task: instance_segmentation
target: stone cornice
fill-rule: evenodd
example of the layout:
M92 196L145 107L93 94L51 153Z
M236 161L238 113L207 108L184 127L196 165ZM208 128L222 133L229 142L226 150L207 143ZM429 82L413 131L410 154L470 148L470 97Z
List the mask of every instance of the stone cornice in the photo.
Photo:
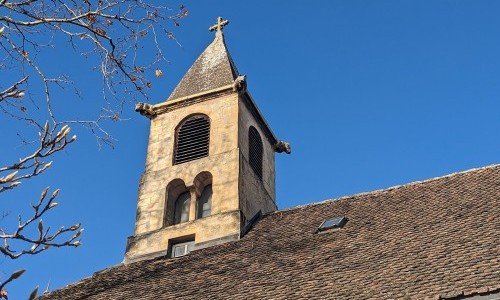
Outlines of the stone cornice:
M216 98L222 95L233 93L233 83L219 88L179 98L170 100L157 104L153 105L152 108L156 115L162 114L173 110L193 104L202 102Z
M234 84L231 84L215 89L167 101L150 106L151 112L151 119L159 115L190 105L214 99L220 97L220 96L238 92L234 91ZM243 102L247 107L261 127L270 143L273 145L278 141L276 137L260 111L254 101L247 89L239 94Z

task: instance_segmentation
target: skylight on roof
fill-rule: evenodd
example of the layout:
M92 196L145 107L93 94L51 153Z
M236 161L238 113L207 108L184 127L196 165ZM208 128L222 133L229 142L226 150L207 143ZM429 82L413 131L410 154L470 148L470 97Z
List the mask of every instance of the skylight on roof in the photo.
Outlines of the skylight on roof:
M339 228L343 226L347 220L346 217L342 216L340 217L336 217L324 220L318 229L319 232L335 228Z

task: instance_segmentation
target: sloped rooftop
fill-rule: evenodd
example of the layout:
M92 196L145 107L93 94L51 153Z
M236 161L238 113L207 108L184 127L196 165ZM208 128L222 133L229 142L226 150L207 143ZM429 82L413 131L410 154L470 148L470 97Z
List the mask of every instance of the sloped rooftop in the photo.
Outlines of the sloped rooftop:
M222 32L218 30L214 40L197 59L181 80L167 100L176 99L204 92L228 85L232 84L239 74L233 61L227 49Z
M195 251L186 256L174 259L162 258L113 267L95 274L91 277L40 298L47 299L239 299L462 299L463 295L472 295L500 291L500 165L494 165L429 180L280 211L268 214L241 240ZM322 221L335 216L346 216L348 220L343 228L317 233L317 229Z

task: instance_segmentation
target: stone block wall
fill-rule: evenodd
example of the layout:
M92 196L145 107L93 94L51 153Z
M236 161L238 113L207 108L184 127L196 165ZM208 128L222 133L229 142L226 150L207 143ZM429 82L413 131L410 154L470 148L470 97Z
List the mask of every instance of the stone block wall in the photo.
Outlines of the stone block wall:
M227 93L222 96L200 101L192 105L180 106L157 116L151 121L151 125L145 171L140 181L135 231L127 250L127 257L139 255L164 247L165 251L168 247L168 240L187 235L195 235L195 243L201 243L209 240L239 233L240 226L238 185L239 167L238 134L238 93ZM170 182L181 180L188 189L201 192L199 187L195 188L195 178L202 173L210 173L212 180L212 216L197 220L192 219L188 222L166 227L164 222L167 212L173 211L174 207L168 207L167 196L167 187ZM203 114L209 117L210 123L210 133L209 156L197 159L189 162L173 165L173 160L176 130L181 121L194 114ZM170 104L175 105L175 101Z
M157 252L167 253L170 242L180 238L194 237L195 245L202 247L239 237L240 230L246 223L241 220L247 220L260 210L264 213L275 210L275 185L274 152L265 123L251 110L253 103L236 92L226 91L218 94L206 95L201 97L167 102L157 105L164 111L151 120L151 125L145 171L140 181L135 230L127 245L126 258L131 261L135 258ZM205 114L210 120L209 156L175 165L173 159L177 128L184 120L195 114ZM179 194L186 190L191 193L191 203L195 201L205 185L212 183L212 200L211 215L200 219L196 219L195 206L191 204L189 221L179 224L172 225L175 199ZM263 176L262 180L255 175L248 162L248 128L253 125L261 136L263 144Z
M275 153L270 140L266 135L262 123L258 121L256 117L249 108L251 100L243 96L240 97L239 116L239 132L238 139L240 154L240 168L239 184L240 208L247 220L260 210L264 213L276 210L275 197ZM262 181L257 177L249 163L249 139L248 135L250 126L255 127L261 137L263 144L263 160Z

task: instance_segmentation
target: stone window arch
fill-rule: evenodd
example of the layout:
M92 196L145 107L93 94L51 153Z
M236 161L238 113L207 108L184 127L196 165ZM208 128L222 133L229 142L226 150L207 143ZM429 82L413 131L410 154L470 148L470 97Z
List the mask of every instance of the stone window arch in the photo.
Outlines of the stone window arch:
M213 194L212 181L212 173L205 171L197 175L194 181L194 185L196 190L197 197L196 210L196 219L207 217L212 214L212 198Z
M250 126L248 133L249 163L252 169L258 178L262 180L263 166L263 145L261 137L257 130L254 126Z
M166 194L164 216L163 225L168 226L183 223L189 221L189 215L191 199L191 195L185 184L183 180L179 179L175 179L167 185Z
M175 138L176 139L174 151L174 159L173 163L174 165L198 159L209 155L210 127L210 121L207 115L200 114L196 114L190 116L182 121L176 129Z

